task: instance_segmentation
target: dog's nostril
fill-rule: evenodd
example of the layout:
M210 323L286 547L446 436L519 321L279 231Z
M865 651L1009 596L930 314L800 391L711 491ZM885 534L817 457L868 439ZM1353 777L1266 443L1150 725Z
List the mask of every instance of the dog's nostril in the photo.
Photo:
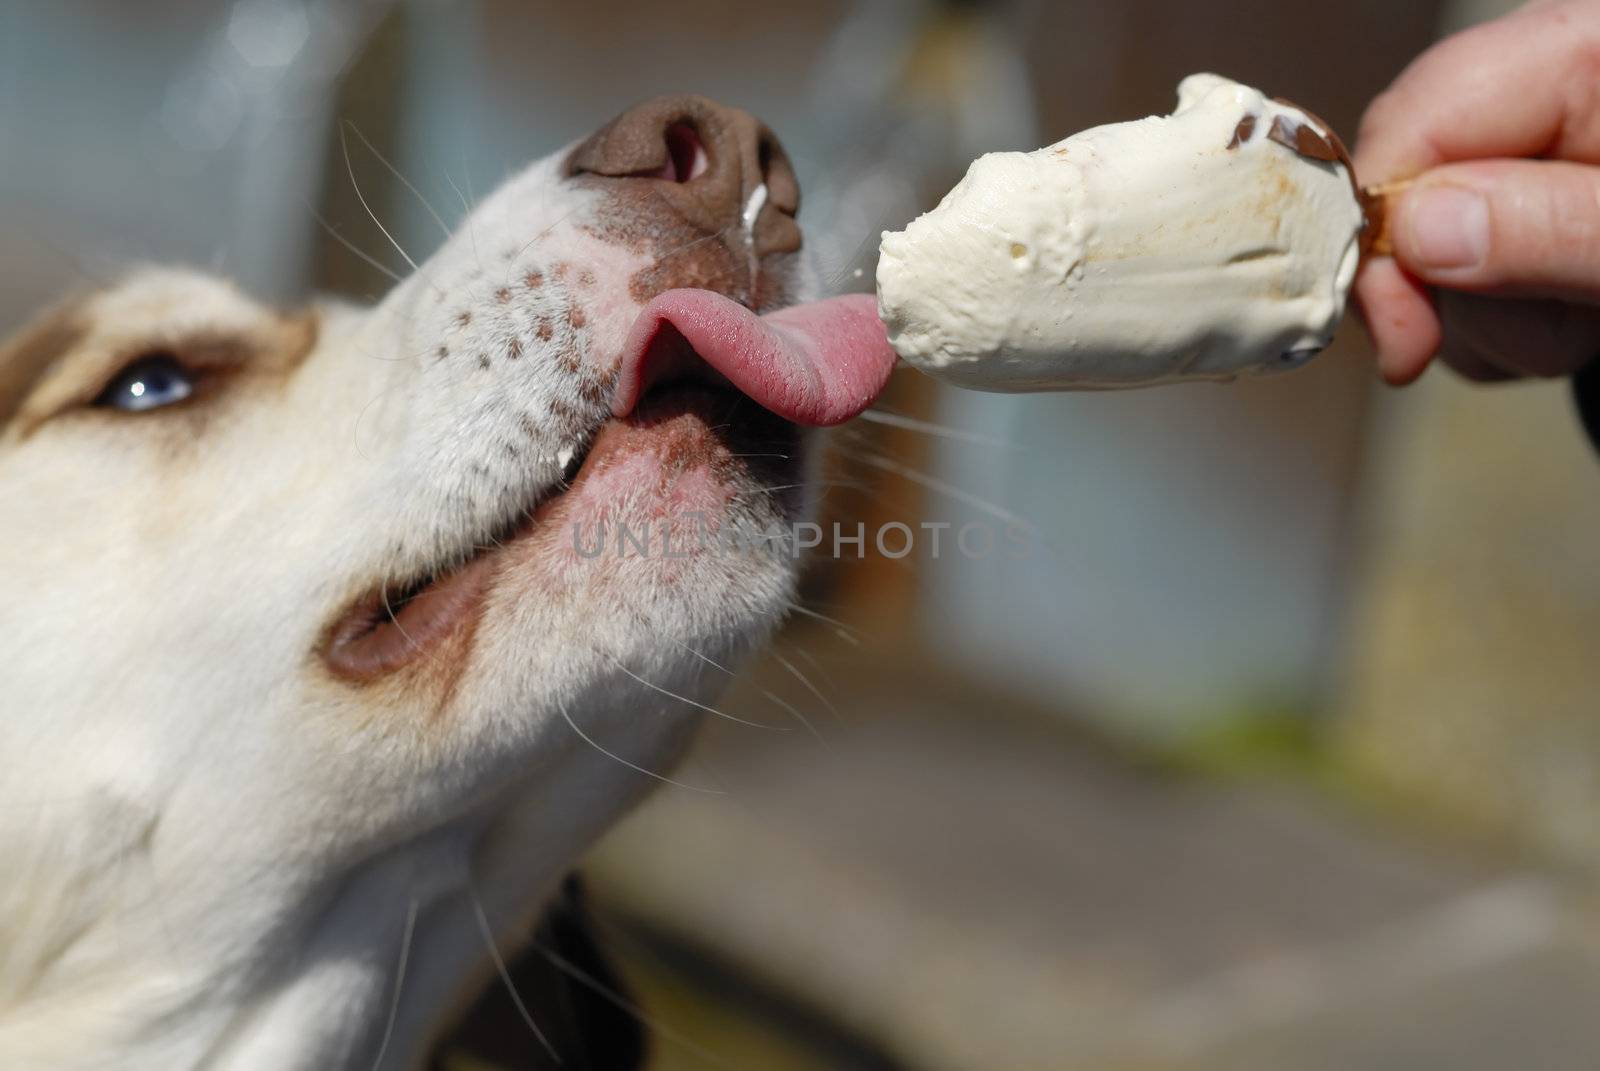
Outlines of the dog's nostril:
M650 181L650 205L677 215L705 233L723 235L738 243L740 255L752 250L757 256L798 251L802 238L795 218L800 198L795 172L779 140L753 116L697 96L688 95L655 99L630 108L573 149L562 168L566 175Z
M688 122L677 122L668 126L664 134L668 157L658 177L679 183L689 182L703 175L710 167L708 154L697 130Z
M758 149L758 164L763 183L767 181L771 171L773 154L773 143L771 138L761 137Z
M779 142L770 133L763 131L757 147L757 162L761 179L769 194L768 202L775 211L792 218L798 209L799 191L792 168Z

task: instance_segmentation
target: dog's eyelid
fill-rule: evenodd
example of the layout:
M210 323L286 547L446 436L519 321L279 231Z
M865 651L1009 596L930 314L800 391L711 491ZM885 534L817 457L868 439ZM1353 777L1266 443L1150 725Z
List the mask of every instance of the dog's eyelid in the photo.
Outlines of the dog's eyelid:
M152 348L165 350L186 364L204 370L239 366L256 355L256 347L246 340L232 336L216 336L208 335L184 340L172 345Z
M246 363L255 355L255 347L246 340L232 336L207 335L186 338L154 339L142 344L120 346L117 350L117 358L106 363L112 377L140 360L158 357L168 357L199 374L206 374L236 368Z
M232 337L205 336L177 342L171 340L153 341L145 345L119 347L117 359L106 362L106 371L93 394L80 398L79 406L136 414L180 407L202 399L229 374L239 370L252 356L253 348L243 340Z

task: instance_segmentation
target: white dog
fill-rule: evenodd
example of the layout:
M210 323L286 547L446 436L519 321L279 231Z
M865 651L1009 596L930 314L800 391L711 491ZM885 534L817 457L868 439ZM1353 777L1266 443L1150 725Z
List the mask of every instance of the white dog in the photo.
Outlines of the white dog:
M202 274L153 270L57 309L0 350L0 757L0 1068L414 1068L494 969L490 943L510 956L579 854L681 754L700 708L789 607L796 574L792 554L719 548L707 531L782 528L805 512L798 423L834 423L867 405L890 365L868 298L756 317L810 296L795 219L799 191L780 146L754 119L695 97L642 104L575 148L532 166L475 211L455 237L373 310L328 304L288 314L266 309ZM624 524L655 542L643 554L604 535Z

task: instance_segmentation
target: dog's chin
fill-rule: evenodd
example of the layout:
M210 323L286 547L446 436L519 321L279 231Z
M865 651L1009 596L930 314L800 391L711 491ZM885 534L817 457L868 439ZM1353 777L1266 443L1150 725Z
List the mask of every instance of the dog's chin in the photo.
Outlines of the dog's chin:
M747 514L763 498L774 515L793 520L803 506L800 485L802 431L724 385L695 380L656 385L628 417L604 421L583 454L573 459L561 481L518 508L502 530L475 535L466 554L402 585L381 585L350 605L325 632L321 657L334 676L353 682L377 681L432 656L445 641L470 630L491 594L527 574L507 565L541 555L564 556L572 549L545 536L569 520L578 501L589 516L607 518L612 503L626 503L626 514L608 519L647 532L651 524L674 524L676 514L715 518L735 509Z

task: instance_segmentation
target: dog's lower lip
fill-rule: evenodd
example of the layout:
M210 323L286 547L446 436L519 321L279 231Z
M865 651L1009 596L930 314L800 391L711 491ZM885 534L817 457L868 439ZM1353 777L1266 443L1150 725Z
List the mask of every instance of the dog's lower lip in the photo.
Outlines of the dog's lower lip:
M536 496L536 505L521 512L513 525L477 544L471 556L461 565L420 578L409 591L403 587L381 586L355 602L338 617L320 645L322 659L336 676L356 682L370 681L396 671L423 655L477 612L493 579L497 553L525 532L536 509L567 491L587 459L587 448L574 453L556 483Z
M492 578L493 562L489 555L478 555L460 568L430 581L395 610L382 590L361 600L338 619L323 646L323 660L337 677L355 681L369 681L405 666L437 644L476 611Z

